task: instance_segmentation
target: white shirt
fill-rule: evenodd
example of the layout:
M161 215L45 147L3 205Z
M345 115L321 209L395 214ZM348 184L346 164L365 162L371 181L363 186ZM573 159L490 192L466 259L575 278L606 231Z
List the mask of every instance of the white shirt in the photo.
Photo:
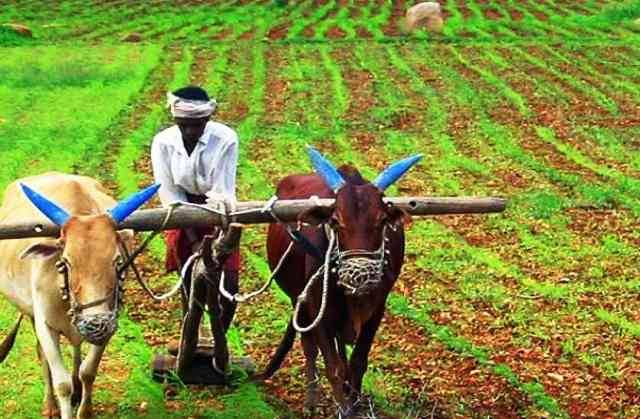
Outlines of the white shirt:
M234 130L224 124L208 121L202 134L190 156L184 148L181 133L177 125L173 126L162 131L154 137L151 148L151 157L154 176L156 182L161 184L159 191L160 202L165 206L176 201L187 201L185 193L210 196L220 194L230 198L235 198L236 174L238 155L238 137Z

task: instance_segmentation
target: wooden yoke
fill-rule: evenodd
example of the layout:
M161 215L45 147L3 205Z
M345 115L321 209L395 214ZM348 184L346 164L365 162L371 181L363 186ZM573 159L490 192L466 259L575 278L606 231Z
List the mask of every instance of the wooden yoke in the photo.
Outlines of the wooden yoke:
M215 225L223 225L228 217L197 206L187 205L175 208L168 222L165 222L169 208L160 208L136 211L119 225L119 229L132 229L136 231L153 231L161 229L192 228L206 228ZM392 204L414 216L454 214L489 213L502 212L506 207L506 200L499 198L447 197L401 197L397 198L384 198L385 202ZM288 222L296 221L300 213L315 207L331 208L334 204L334 199L303 199L301 200L285 200L275 201L271 207L268 201L246 201L237 203L237 212L233 215L234 221L245 224L275 223L271 210L280 220ZM36 220L19 224L0 225L0 239L15 239L31 237L58 237L60 228L51 223ZM271 208L265 212L265 207Z

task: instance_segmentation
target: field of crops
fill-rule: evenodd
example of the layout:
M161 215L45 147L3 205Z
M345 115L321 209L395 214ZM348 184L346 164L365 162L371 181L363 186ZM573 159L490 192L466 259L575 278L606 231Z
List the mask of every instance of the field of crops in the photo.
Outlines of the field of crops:
M443 34L407 33L401 19L410 1L364 0L290 1L286 7L266 1L60 1L0 1L0 22L24 23L33 30L34 39L22 38L0 27L0 188L19 177L52 169L96 176L121 196L151 182L148 149L153 135L171 121L163 105L165 91L191 82L203 85L221 103L217 118L235 128L240 135L239 200L270 198L277 180L287 173L310 171L303 145L312 143L337 163L352 162L369 178L395 159L420 151L426 157L389 195L506 196L511 202L505 214L486 216L446 216L415 220L408 231L408 253L404 271L388 301L388 309L371 354L365 385L379 417L640 417L640 119L640 2L636 1L580 0L441 0L446 18ZM150 380L150 358L178 334L179 302L152 304L133 281L127 286L127 309L102 364L95 387L99 417L299 418L304 394L303 357L298 345L278 374L264 385L253 383L238 373L233 388L166 388ZM233 355L250 355L259 366L265 365L288 323L289 301L275 286L269 294L241 307L230 335ZM0 417L39 417L43 389L33 333L25 326L10 357L0 367ZM251 227L243 236L241 285L246 290L257 288L270 273L264 258L265 227ZM174 279L162 273L163 244L158 241L143 262L143 270L155 287L166 287ZM15 311L3 298L0 302L0 336L15 319ZM327 383L323 383L327 395L318 417L329 417L335 410ZM140 34L141 43L121 42L130 33Z

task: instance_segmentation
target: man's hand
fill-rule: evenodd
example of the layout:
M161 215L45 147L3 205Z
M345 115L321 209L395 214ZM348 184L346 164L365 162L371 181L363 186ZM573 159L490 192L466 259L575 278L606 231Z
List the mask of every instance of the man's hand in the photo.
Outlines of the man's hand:
M206 205L219 211L224 212L232 212L236 210L236 202L234 198L225 194L212 192L207 194Z

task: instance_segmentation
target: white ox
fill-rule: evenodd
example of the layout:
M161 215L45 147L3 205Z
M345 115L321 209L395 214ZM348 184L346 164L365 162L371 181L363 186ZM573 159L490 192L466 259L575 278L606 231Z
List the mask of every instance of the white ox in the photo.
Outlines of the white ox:
M73 413L71 405L80 402L77 418L91 417L92 413L91 397L93 384L99 363L107 343L117 327L117 314L120 302L119 281L123 275L121 267L124 261L123 246L132 239L132 231L116 231L117 224L142 205L156 192L159 185L152 186L118 203L108 195L106 189L97 181L87 177L52 172L15 181L6 189L0 213L0 225L47 218L61 227L60 238L35 238L0 241L0 291L25 315L31 319L35 330L45 383L45 394L43 416L70 419ZM64 335L74 347L73 374L68 373L64 365L60 349L60 335ZM20 323L19 319L10 334L0 346L0 363L10 350ZM90 343L87 357L81 361L81 344L84 340Z

